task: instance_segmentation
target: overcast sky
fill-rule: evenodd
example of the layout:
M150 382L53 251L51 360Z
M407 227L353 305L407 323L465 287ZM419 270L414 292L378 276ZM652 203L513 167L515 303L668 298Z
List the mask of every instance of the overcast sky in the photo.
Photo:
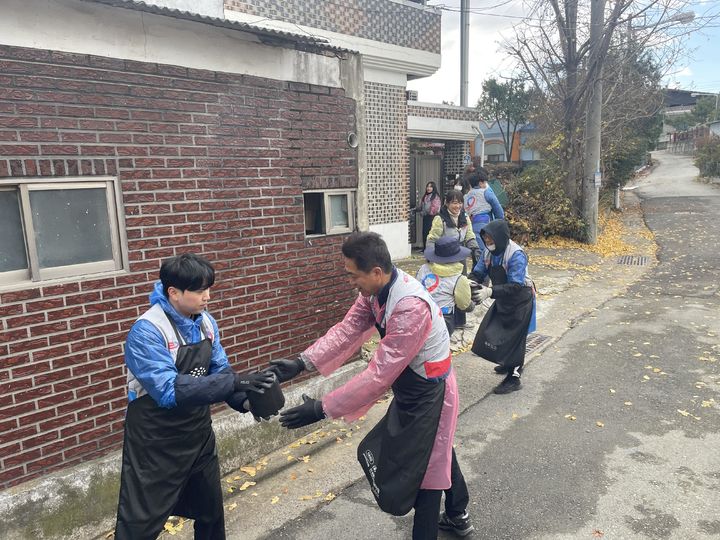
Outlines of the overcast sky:
M470 44L468 104L474 107L481 93L483 81L490 77L512 76L514 62L503 52L500 44L504 38L514 35L513 28L526 14L521 0L470 0L470 10L477 12L470 15ZM442 14L442 66L433 76L409 82L408 88L419 92L419 101L439 103L446 101L459 104L460 72L460 0L429 0L428 5L444 6ZM708 28L691 36L687 44L693 55L676 66L674 75L664 82L673 87L711 92L720 92L720 62L717 57L720 44L720 23L715 23ZM720 0L697 0L695 10L698 14L706 12L709 6L720 6Z

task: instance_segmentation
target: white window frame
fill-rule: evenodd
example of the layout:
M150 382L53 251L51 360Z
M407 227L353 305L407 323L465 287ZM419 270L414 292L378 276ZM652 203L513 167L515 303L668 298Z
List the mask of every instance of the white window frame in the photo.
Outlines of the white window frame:
M353 232L355 228L355 199L356 189L336 189L318 190L311 189L307 190L303 190L303 196L307 193L319 193L323 194L324 217L324 228L326 232L322 234L306 234L306 238L316 237L348 233ZM345 195L347 199L348 209L348 227L331 227L331 212L330 195ZM307 230L307 225L304 221L304 230ZM305 220L305 214L303 211L303 220ZM304 199L303 201L303 209L304 207Z
M18 285L29 282L37 282L117 271L127 269L129 265L122 198L121 186L118 178L105 176L87 177L39 178L10 178L0 179L0 190L16 190L18 194L22 227L28 264L28 269L0 273L0 288ZM104 189L105 192L111 237L112 260L76 264L40 269L29 196L31 191L49 191L61 189Z

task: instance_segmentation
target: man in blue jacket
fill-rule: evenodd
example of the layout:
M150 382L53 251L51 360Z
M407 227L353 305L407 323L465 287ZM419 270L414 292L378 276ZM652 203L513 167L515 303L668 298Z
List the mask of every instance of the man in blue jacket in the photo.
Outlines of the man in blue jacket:
M220 341L217 323L206 311L215 277L212 265L204 258L191 254L185 254L163 261L159 278L150 297L151 307L135 322L128 335L125 346L129 403L126 415L120 490L115 540L149 540L157 538L170 514L195 519L195 540L225 540L225 534L220 475L214 433L211 425L210 404L224 402L239 412L249 411L247 392L261 392L272 385L273 375L268 373L236 374L232 370Z

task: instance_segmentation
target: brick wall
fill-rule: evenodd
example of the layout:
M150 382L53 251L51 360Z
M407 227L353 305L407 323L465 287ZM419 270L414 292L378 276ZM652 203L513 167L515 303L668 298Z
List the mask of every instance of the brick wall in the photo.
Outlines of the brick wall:
M439 12L384 0L338 0L332 1L300 0L225 0L225 7L231 10L326 30L334 32L436 53L440 54L441 16Z
M408 218L409 199L409 165L407 131L407 109L404 88L380 83L366 82L365 86L368 198L368 213L370 225L401 222Z
M224 346L235 369L244 370L301 350L343 315L352 298L339 258L340 236L304 240L301 185L357 186L356 151L343 144L348 131L354 131L355 104L338 89L100 57L0 46L0 177L119 175L122 182L130 271L96 279L72 279L0 293L0 489L99 455L120 447L126 396L122 341L135 318L142 313L162 258L184 251L200 252L214 262L218 271L210 311L218 319Z

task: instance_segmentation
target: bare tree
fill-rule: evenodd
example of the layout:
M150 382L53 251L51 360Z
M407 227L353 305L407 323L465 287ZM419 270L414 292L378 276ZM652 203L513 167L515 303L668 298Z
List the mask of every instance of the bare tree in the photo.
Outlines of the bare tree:
M626 59L642 50L654 56L658 65L672 67L679 56L684 35L701 28L717 17L717 13L704 12L699 15L692 13L692 2L684 0L608 0L605 4L605 21L598 49L594 55L590 56L589 23L588 4L573 0L527 0L528 12L533 14L517 27L515 38L506 43L506 48L517 60L526 77L543 97L544 101L539 122L546 129L553 129L545 151L554 152L564 172L563 189L578 210L580 206L580 188L583 175L584 122L590 91L596 78L602 73L603 82L614 103L622 102L618 98L619 94L643 94L643 89L619 78ZM636 113L641 118L649 113L643 107L635 113L629 108L623 108L623 114L614 116L613 123L634 122ZM616 60L614 68L603 71L609 54ZM607 129L613 124L606 122L602 125Z

